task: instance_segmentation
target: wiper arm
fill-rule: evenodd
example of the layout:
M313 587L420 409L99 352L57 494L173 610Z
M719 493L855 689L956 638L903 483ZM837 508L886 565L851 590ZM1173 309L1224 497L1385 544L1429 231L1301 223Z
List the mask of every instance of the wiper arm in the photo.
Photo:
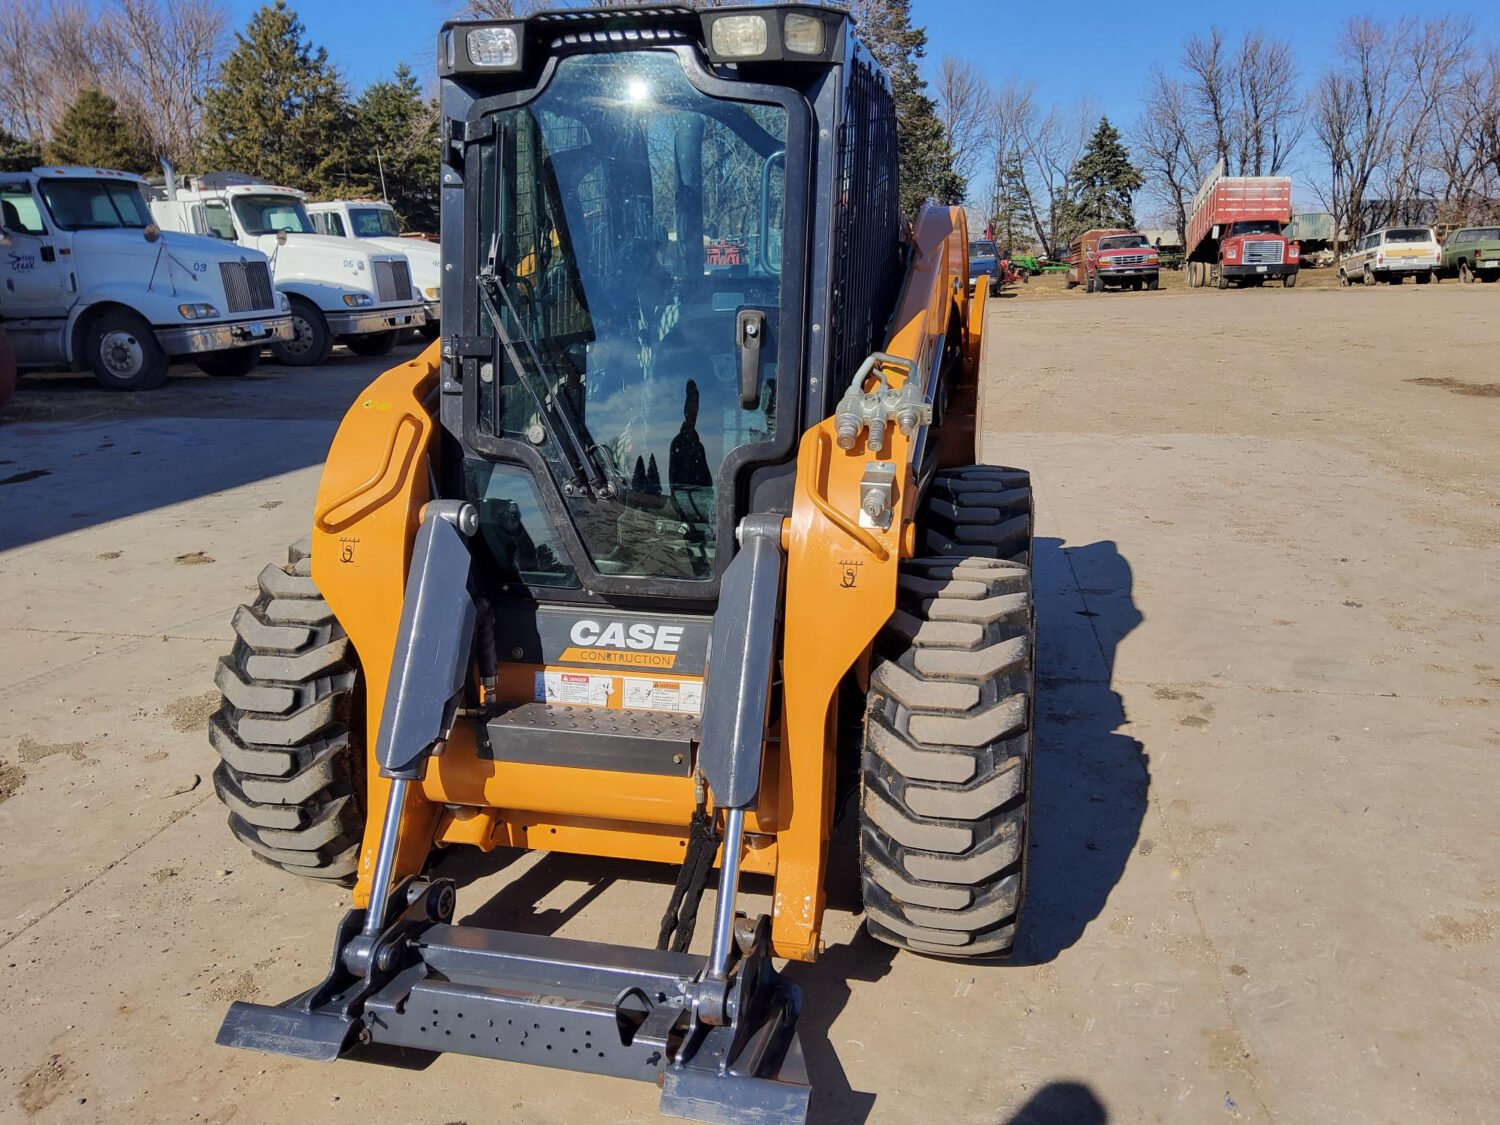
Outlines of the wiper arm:
M532 337L521 328L520 340L533 367L529 368L522 360L515 339L507 328L496 304L496 297L502 300L517 326L523 323L506 286L492 269L484 269L478 276L481 303L520 382L534 401L537 408L560 439L558 444L572 474L571 488L579 495L585 490L596 499L612 499L618 492L617 485L604 468L583 424L566 398L537 385L531 371L542 372L544 368Z

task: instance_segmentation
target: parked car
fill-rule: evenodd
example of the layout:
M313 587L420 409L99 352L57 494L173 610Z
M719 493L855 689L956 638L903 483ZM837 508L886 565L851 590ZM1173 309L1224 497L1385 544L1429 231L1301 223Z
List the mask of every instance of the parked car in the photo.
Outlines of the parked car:
M977 287L981 282L982 277L989 286L991 294L998 292L1001 282L1001 273L999 267L999 253L995 242L991 240L974 240L969 242L969 277L971 287Z
M1087 292L1103 292L1109 287L1156 290L1159 284L1159 254L1142 233L1120 229L1089 230L1074 240L1070 247L1070 268L1066 288L1071 289L1081 284Z
M1373 286L1378 280L1399 285L1406 276L1414 276L1418 284L1427 284L1435 279L1442 259L1442 251L1432 228L1424 226L1403 226L1379 229L1363 236L1340 262L1338 280L1340 285L1352 285L1357 281Z
M165 381L172 358L190 359L209 375L240 376L254 369L263 346L282 344L294 334L287 299L273 290L266 254L185 233L162 232L154 222L143 193L146 181L134 174L86 167L58 166L0 174L0 246L4 246L0 315L20 369L89 367L102 387L126 391L150 390Z
M307 210L317 231L324 235L355 238L390 251L404 254L410 263L413 283L421 297L426 320L420 331L428 339L435 339L440 332L441 312L439 244L403 232L394 208L384 201L359 199L307 203Z
M1500 226L1481 226L1460 228L1452 231L1443 245L1441 271L1446 276L1456 275L1461 282L1470 283L1476 279L1486 282L1493 282L1500 277Z

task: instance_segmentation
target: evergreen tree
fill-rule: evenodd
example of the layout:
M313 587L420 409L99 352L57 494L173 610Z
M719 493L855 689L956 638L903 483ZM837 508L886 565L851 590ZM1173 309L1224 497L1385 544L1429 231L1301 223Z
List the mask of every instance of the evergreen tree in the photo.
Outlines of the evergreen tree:
M0 126L0 172L28 171L42 163L42 156L38 145L33 141L20 139Z
M98 89L87 88L82 90L60 119L45 150L47 163L62 165L77 165L139 173L152 171L156 164L147 138L135 121L121 113L115 100Z
M216 82L204 98L204 138L202 158L205 168L243 172L318 194L347 188L351 117L345 87L323 47L315 47L305 38L305 27L284 0L276 0L256 12L219 70Z
M852 9L857 21L858 34L890 78L897 113L901 208L914 221L921 205L928 200L951 205L963 202L966 182L954 169L954 157L935 105L916 66L925 53L927 40L925 29L911 24L910 0L855 0Z
M1132 195L1144 182L1141 172L1133 165L1119 133L1105 116L1088 142L1082 154L1069 173L1070 195L1057 210L1055 241L1064 246L1083 230L1101 228L1135 228Z
M391 78L370 85L354 105L356 143L351 165L355 179L381 190L400 216L405 227L419 231L436 231L438 227L440 163L439 112L433 101L423 97L414 73L402 63Z

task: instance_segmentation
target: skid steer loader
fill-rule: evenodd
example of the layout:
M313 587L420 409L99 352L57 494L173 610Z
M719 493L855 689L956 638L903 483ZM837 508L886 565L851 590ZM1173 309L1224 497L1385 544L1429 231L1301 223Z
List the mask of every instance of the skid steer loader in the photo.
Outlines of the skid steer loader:
M1012 950L1024 888L1032 713L1031 500L1025 473L975 464L985 289L969 294L964 213L929 205L909 224L898 213L896 132L889 84L841 11L805 5L542 12L520 20L450 22L441 28L443 338L374 382L344 416L324 467L309 540L261 574L259 599L239 610L210 736L222 759L214 779L234 833L257 857L299 875L354 885L324 981L281 1005L233 1004L218 1042L320 1061L383 1046L528 1062L658 1083L664 1114L707 1121L804 1122L810 1093L797 1032L800 993L774 962L817 958L834 812L856 790L865 927L879 941L943 958L1000 957ZM680 875L633 947L455 925L455 887L433 857L460 846L543 850L675 864ZM736 912L741 874L768 877L775 890L770 917ZM701 894L720 868L706 953L689 949Z

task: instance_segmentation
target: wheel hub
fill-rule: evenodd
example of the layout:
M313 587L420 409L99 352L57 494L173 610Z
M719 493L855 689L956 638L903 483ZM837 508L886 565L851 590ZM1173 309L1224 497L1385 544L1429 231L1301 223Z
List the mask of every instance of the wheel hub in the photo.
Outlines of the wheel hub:
M129 378L139 373L144 366L145 358L144 350L140 342L134 334L126 331L114 331L105 336L101 344L100 353L104 363L111 373L122 378Z
M310 323L304 318L294 314L292 318L293 338L282 345L287 352L300 355L308 353L312 347L314 334Z

